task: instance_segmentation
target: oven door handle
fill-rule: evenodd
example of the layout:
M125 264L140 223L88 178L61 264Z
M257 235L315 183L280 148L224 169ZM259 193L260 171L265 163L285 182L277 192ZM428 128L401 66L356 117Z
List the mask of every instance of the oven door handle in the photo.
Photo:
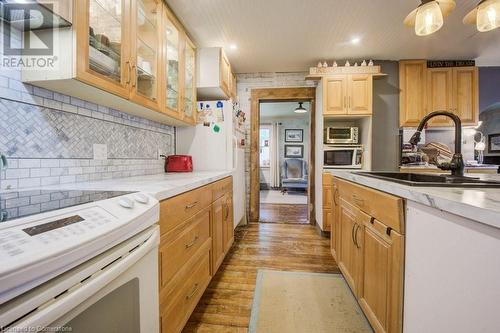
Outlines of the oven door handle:
M66 292L60 296L52 299L39 306L38 309L21 321L8 328L7 332L28 332L33 327L46 327L74 309L106 286L135 264L149 252L156 249L159 243L159 228L156 226L147 240L141 242L127 251L109 263L103 266L101 259L98 263L102 266L96 266L93 274L87 279L68 288Z

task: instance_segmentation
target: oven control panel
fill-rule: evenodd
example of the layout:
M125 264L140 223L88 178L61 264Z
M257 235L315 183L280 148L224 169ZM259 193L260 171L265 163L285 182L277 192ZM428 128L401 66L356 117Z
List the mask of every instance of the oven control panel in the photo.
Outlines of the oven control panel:
M53 246L60 246L69 245L73 242L81 242L82 238L93 235L97 232L107 228L110 224L117 224L119 220L101 207L93 207L78 211L73 214L66 214L24 226L23 229L14 229L0 230L0 261L9 259L28 254L39 249L41 245L52 247Z

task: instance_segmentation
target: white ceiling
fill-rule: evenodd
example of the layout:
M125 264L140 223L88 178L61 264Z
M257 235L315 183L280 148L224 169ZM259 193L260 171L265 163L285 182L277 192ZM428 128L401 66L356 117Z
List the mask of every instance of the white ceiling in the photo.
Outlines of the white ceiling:
M304 113L298 114L293 111L298 107L298 102L270 102L266 103L260 103L260 116L262 120L269 119L296 118L305 119L309 119L309 113ZM310 102L304 102L303 106L306 110L310 111Z
M187 29L198 47L225 47L230 61L237 73L303 71L316 64L318 60L359 59L399 60L404 59L476 59L481 66L500 65L500 29L485 33L478 33L474 26L465 26L462 22L463 17L476 6L479 0L457 0L457 7L445 21L444 27L435 34L427 37L417 37L413 30L404 26L403 21L407 14L419 4L418 0L202 0L166 0ZM359 45L351 45L350 40L355 37L361 38ZM238 50L231 50L228 46L234 43L238 46Z

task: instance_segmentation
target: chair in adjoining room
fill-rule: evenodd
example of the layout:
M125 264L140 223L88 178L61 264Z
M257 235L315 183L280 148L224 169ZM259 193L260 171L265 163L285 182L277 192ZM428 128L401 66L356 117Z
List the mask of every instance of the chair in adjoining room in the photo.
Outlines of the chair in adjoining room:
M282 192L283 194L290 189L299 190L303 190L307 191L308 183L307 162L302 159L298 159L292 158L290 159L286 159L283 164L281 177L282 187Z

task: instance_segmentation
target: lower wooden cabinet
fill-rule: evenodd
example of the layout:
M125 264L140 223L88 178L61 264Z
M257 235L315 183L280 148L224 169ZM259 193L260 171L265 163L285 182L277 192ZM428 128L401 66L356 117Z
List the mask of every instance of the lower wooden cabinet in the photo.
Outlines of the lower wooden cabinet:
M231 247L234 241L234 229L233 206L233 196L232 192L225 194L224 199L224 226L223 231L224 249L224 253L227 254Z
M402 326L402 318L403 280L403 236L392 230L388 231L386 226L374 219L370 219L369 221L365 221L364 225L360 228L361 232L363 264L361 270L362 274L358 292L358 296L360 305L376 332L401 332Z
M339 226L338 238L339 243L338 250L338 265L342 272L348 284L355 295L358 295L359 274L361 255L359 250L360 246L355 239L355 233L359 226L357 222L357 217L359 209L352 205L341 197L340 203Z
M232 176L219 181L163 201L160 205L160 223L161 237L159 249L160 324L162 333L177 333L181 332L203 293L233 244L234 236L232 184Z
M338 197L334 195L334 203L338 199L338 213L333 215L333 229L337 238L331 242L332 252L336 256L337 264L370 323L376 332L402 332L403 281L404 257L404 228L403 211L404 207L402 199L355 184L334 178L334 182L338 189ZM388 221L379 220L379 217Z

